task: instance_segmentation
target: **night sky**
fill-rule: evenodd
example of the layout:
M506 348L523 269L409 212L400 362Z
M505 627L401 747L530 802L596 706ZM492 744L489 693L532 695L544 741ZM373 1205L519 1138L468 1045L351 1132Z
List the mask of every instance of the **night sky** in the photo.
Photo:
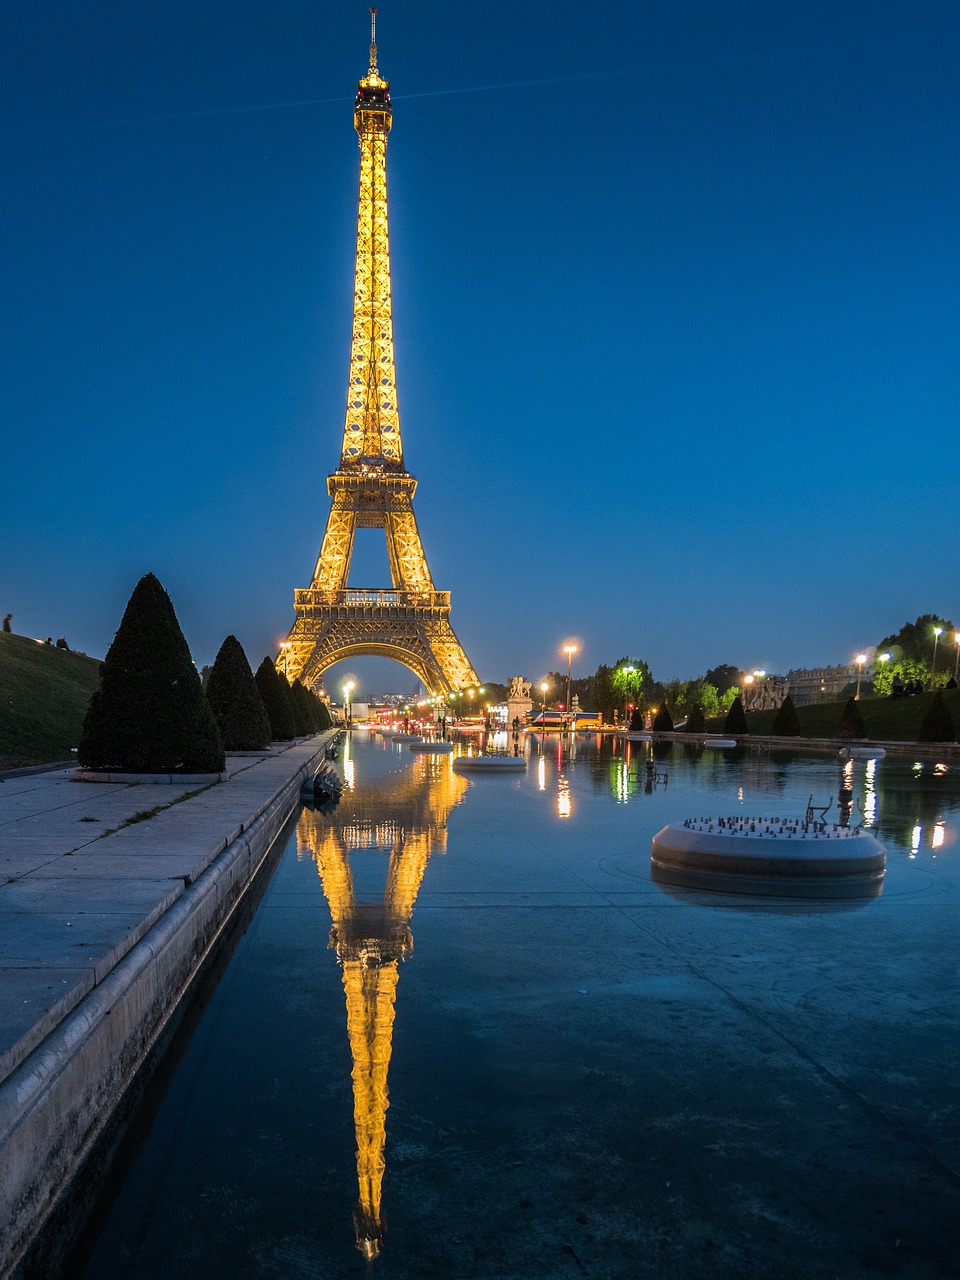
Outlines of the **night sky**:
M436 586L453 591L453 625L482 679L562 668L564 640L579 638L575 675L627 654L647 660L657 678L692 677L721 662L776 671L841 662L924 611L960 616L956 514L960 372L960 5L879 0L679 0L602 4L383 2L378 15L379 61L395 102L388 165L398 388L407 467L419 480L416 513ZM13 630L104 654L137 578L152 570L169 590L197 664L211 662L225 634L236 633L255 667L291 627L293 588L308 586L327 516L326 476L339 462L350 342L358 152L351 103L367 62L369 11L363 3L142 0L7 4L0 19L2 205L0 613L13 612ZM389 585L383 533L366 531L354 557L353 585ZM393 664L353 663L362 689L414 688L413 676Z

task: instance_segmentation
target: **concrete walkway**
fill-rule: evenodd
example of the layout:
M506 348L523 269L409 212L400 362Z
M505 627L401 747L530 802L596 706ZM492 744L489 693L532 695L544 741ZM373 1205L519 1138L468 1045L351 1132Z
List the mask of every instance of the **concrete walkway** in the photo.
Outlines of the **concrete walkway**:
M74 767L0 779L0 1083L73 1007L106 975L187 888L318 751L322 740L316 737L263 756L228 755L226 783L177 785L82 783L73 780Z
M4 1276L73 1172L101 1121L116 1103L131 1074L296 803L301 778L322 756L331 732L258 755L228 755L225 780L208 784L96 783L75 781L74 767L0 777L0 1240L0 1274Z

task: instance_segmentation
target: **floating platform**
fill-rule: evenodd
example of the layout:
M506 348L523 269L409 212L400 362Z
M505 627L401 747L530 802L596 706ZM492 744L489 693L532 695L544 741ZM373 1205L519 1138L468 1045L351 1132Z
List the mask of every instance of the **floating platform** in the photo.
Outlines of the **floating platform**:
M452 753L454 749L453 744L449 742L422 742L410 741L408 744L408 749L415 753L446 754Z
M468 772L489 773L526 772L527 762L524 757L482 755L480 756L459 756L453 762L453 768L455 772L462 773Z
M838 758L842 760L869 759L876 759L883 758L886 754L884 748L861 746L848 746L840 748L838 754Z
M668 825L652 838L651 875L656 881L681 887L742 894L839 897L866 896L877 890L885 871L885 848L871 835L858 829L828 823L775 818L734 817L691 819Z
M704 738L700 741L702 746L723 749L728 749L735 748L739 745L736 739L730 738Z
M628 732L625 736L627 741L638 742L649 742L653 739L651 733L647 732Z

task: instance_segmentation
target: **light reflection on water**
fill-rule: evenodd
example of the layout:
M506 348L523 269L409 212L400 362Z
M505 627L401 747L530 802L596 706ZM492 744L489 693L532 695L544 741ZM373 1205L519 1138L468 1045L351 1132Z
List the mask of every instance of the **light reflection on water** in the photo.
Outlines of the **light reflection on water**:
M841 764L831 756L800 752L712 751L682 744L629 744L602 737L526 736L521 742L531 764L525 774L467 779L453 772L451 756L411 754L403 743L347 738L340 768L346 785L339 805L328 812L303 812L297 828L292 871L285 857L263 902L275 923L262 925L269 947L260 953L253 927L247 963L263 982L288 941L294 957L284 961L282 991L262 986L281 1016L285 999L293 1002L292 1027L324 1064L318 1080L308 1047L287 1064L280 1043L254 1044L259 1014L251 1019L250 1038L261 1075L277 1081L278 1109L291 1106L290 1127L317 1124L317 1135L305 1133L305 1148L323 1152L302 1187L293 1180L281 1200L306 1205L304 1235L314 1241L316 1274L344 1274L336 1250L350 1247L349 1202L355 1201L353 1242L371 1264L381 1250L391 1198L399 1198L397 1173L412 1157L391 1148L391 1130L403 1113L389 1111L388 1074L405 1026L446 1021L461 1007L438 975L460 946L458 910L434 910L422 955L414 955L418 902L437 906L450 869L465 899L491 880L505 907L536 891L536 860L563 857L576 876L610 873L619 893L649 886L650 837L665 824L703 813L802 816L809 799L838 813L840 786L851 788L850 822L864 821L884 844L895 897L925 878L924 861L948 862L956 847L960 797L957 770L892 758ZM173 1187L164 1182L180 1134L194 1142L182 1159L205 1167L224 1132L267 1127L263 1088L236 1094L237 1118L232 1125L217 1119L221 1098L200 1093L190 1113L184 1096L206 1057L219 1063L234 1050L205 1046L198 1064L188 1057L172 1120L162 1121L145 1188L132 1176L81 1280L204 1274L198 1260L208 1248L211 1272L223 1243L216 1196L198 1201L196 1187L203 1179L241 1188L243 1159L226 1148L213 1172L172 1173ZM516 951L523 963L488 991L485 963L500 947L499 912L472 913L477 936L474 1005L487 1035L505 992L534 1021L542 988L522 986L530 951ZM773 903L662 888L652 890L666 913L658 928L707 908L744 913L737 951L761 916L836 912L834 937L849 904ZM278 1200L257 1217L230 1219L230 1233L274 1236L288 1206ZM250 996L224 983L226 1007L250 1016ZM271 1182L254 1161L247 1196L252 1205ZM493 736L454 742L456 751L510 747ZM410 1044L400 1100L410 1103L419 1083L410 1075ZM320 1004L329 989L323 1022L297 994L302 986ZM331 1048L331 1041L349 1050L351 1085ZM435 1220L423 1213L421 1231L443 1234L443 1212ZM481 1108L485 1058L472 1065ZM389 1233L377 1267L393 1264ZM353 1123L333 1099L348 1101L352 1085ZM410 960L411 976L400 989L400 963ZM440 1094L416 1102L423 1111L446 1098ZM509 858L499 856L499 842L513 837ZM302 911L310 926L298 935L295 914ZM232 984L250 991L249 971ZM180 1271L164 1250L180 1249ZM181 1223L181 1230L153 1228L153 1223ZM425 990L418 960L435 985ZM565 938L574 956L583 940ZM454 1082L462 1064L453 1062L448 1069ZM328 923L330 957L322 949ZM322 1196L312 1180L326 1178ZM346 1161L355 1153L355 1176Z
M387 1078L390 1063L399 965L414 951L410 922L430 856L446 852L448 814L463 798L469 783L450 768L449 757L420 754L412 757L409 768L373 785L355 774L352 745L348 738L344 748L343 773L350 780L338 805L326 812L303 810L296 831L298 857L314 860L331 916L330 946L341 966L351 1058L357 1155L358 1200L354 1216L357 1249L369 1260L379 1255L383 1233L381 1204L388 1097ZM381 893L361 893L349 857L358 853L386 855L388 860Z
M330 948L335 950L342 973L352 1065L358 1194L354 1220L357 1247L369 1261L379 1256L383 1243L382 1188L386 1167L388 1086L399 964L413 953L411 919L431 855L447 852L447 821L474 783L453 772L451 762L457 754L502 753L512 747L536 759L535 790L544 794L554 773L556 818L569 821L575 814L574 795L585 780L620 806L650 794L674 777L670 803L675 820L703 809L706 792L720 813L727 790L739 808L754 803L759 817L765 801L775 799L782 815L800 816L797 796L811 783L824 787L834 766L826 759L797 752L708 754L679 743L636 750L631 743L587 735L549 738L526 735L519 745L504 731L461 740L454 734L455 756L414 755L408 768L373 786L357 775L350 742L346 746L342 768L347 785L339 807L326 814L303 812L297 830L298 857L314 859L331 915ZM835 818L846 824L878 829L885 777L892 779L886 839L893 839L906 814L898 814L905 764L891 761L879 770L877 759L841 762L835 795L808 796L827 808L836 801ZM679 902L727 910L795 915L849 912L861 909L880 894L880 883L850 901L769 901L660 883L661 890ZM359 852L388 855L383 896L363 897L356 892L349 857ZM942 815L935 820L929 844L936 852L956 829L960 798L953 796L951 829ZM910 832L909 859L916 859L923 843L924 826L917 821ZM946 778L946 765L927 771L931 777ZM921 778L923 767L915 764L909 773ZM501 778L481 785L504 785Z

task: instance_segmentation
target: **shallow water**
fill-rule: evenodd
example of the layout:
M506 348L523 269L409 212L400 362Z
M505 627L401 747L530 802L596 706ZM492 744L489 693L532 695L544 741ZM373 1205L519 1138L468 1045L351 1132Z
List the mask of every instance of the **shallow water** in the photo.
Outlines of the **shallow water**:
M342 762L345 797L329 815L306 811L170 1083L79 1277L337 1277L370 1270L385 1277L920 1276L960 1274L960 1145L957 1084L960 771L890 758L847 766L853 816L875 832L889 853L882 895L862 902L790 901L665 890L650 880L650 837L666 823L697 815L802 816L810 799L834 819L842 769L829 756L656 748L654 779L644 766L651 749L590 738L529 740L527 774L461 778L445 756L427 756L356 733Z

